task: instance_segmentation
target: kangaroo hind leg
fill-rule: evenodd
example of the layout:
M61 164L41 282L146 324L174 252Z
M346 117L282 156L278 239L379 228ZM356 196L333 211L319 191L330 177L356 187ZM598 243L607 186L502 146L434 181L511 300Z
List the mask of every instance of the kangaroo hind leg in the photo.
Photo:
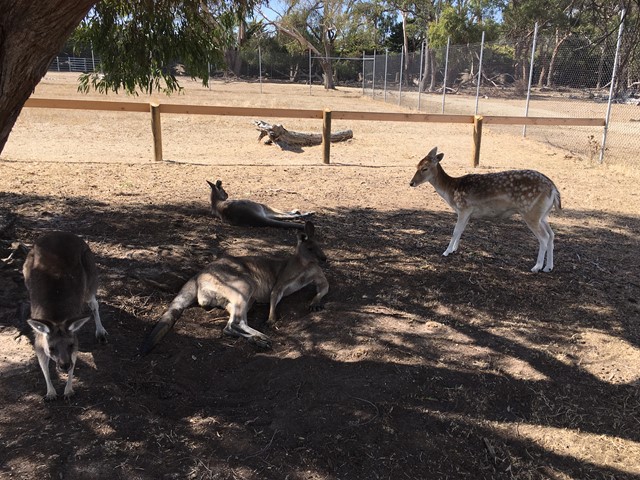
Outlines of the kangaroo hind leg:
M228 287L229 293L226 298L229 300L227 307L230 317L223 331L226 335L246 338L251 343L263 348L271 348L271 341L269 337L248 325L247 316L248 311L251 305L251 300L254 288L247 283L237 283Z

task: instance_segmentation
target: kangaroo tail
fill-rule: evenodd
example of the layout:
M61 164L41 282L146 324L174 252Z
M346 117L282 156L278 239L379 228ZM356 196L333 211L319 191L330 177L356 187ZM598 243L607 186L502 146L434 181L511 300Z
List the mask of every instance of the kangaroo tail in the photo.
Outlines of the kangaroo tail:
M171 303L167 311L162 316L149 335L147 336L139 350L141 355L147 355L173 327L182 314L184 310L190 306L195 302L197 295L197 286L196 277L193 277L184 285L178 294Z

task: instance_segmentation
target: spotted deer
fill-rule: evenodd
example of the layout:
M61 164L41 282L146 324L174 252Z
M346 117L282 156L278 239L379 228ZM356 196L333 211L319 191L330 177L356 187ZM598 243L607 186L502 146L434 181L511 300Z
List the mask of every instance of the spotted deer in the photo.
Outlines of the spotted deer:
M553 182L543 174L533 170L515 170L485 174L471 174L458 177L450 177L439 164L445 154L437 153L437 147L431 150L419 163L415 174L410 182L410 187L416 187L425 182L431 183L437 192L456 212L458 216L451 240L443 255L447 256L457 250L461 236L471 217L506 217L518 212L539 241L539 249L536 263L530 271L535 272L541 271L550 272L554 266L553 252L554 246L554 234L548 222L548 215L554 207L561 211L561 200L559 191Z
M294 253L287 258L275 258L259 256L246 256L242 257L224 256L212 262L199 273L190 279L182 288L146 339L140 349L142 355L148 354L176 323L185 309L196 303L203 308L225 308L231 315L222 333L232 336L243 337L253 344L265 348L271 348L271 341L268 336L248 325L247 320L247 313L254 302L270 304L268 322L276 321L276 308L281 299L311 284L315 285L317 293L310 303L310 310L319 310L323 308L322 300L329 288L327 280L319 264L326 261L326 257L315 237L315 229L313 223L306 221L304 232L298 233L298 242Z
M88 245L80 238L72 233L62 232L53 232L44 235L37 239L27 257L23 267L25 284L30 296L30 317L27 321L36 333L34 348L38 361L45 378L47 389L45 400L54 400L58 395L51 381L49 369L49 360L53 359L59 372L68 374L64 393L66 399L74 394L72 383L78 348L77 332L91 316L84 313L84 308L87 303L96 324L96 339L101 343L106 343L106 331L101 323L96 295L98 280L94 257Z
M304 229L304 224L291 222L286 220L297 220L304 219L312 215L313 212L304 212L297 211L283 212L272 208L264 204L245 199L233 200L228 200L228 195L222 186L221 180L217 180L215 184L207 180L207 182L211 189L211 203L212 213L222 220L233 225L240 226L265 227L295 228L300 230Z

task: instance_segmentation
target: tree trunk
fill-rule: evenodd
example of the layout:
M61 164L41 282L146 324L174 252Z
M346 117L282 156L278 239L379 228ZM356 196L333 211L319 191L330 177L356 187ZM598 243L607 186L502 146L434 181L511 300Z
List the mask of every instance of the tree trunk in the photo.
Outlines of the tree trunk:
M404 11L401 12L402 16L403 38L404 62L403 68L404 70L403 77L405 85L409 85L409 78L408 78L410 58L409 56L408 45L407 20L408 12Z
M62 47L68 38L97 0L50 0L46 1L18 0L7 1L3 0L0 4L0 153L1 153L24 104L46 72L52 60Z
M335 85L334 81L332 63L331 59L326 58L320 60L320 64L323 71L324 83L324 88L328 90L331 89L331 90L335 89Z
M553 76L555 68L555 65L560 47L569 37L569 33L567 33L561 38L560 38L558 30L556 30L555 45L550 59L546 85L547 87L551 87L553 84Z

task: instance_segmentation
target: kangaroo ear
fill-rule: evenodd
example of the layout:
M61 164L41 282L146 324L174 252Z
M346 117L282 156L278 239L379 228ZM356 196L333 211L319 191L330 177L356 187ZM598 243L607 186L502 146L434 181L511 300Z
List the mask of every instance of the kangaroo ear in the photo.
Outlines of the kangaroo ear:
M300 232L297 234L298 242L299 244L308 240L308 235L305 233Z
M50 333L50 328L44 323L36 320L30 319L28 319L27 322L36 332L41 333L47 335Z
M211 182L207 180L206 181L208 184L212 189L214 188L214 184Z
M216 183L216 187L221 188L222 186L222 182L221 180L217 180Z
M69 324L68 329L70 332L74 333L78 331L90 318L89 316L75 320Z
M315 233L315 228L314 224L310 221L306 221L304 231L309 238L313 238Z
M427 157L434 158L436 157L437 153L437 147L434 147L427 155Z
M439 162L441 161L444 156L444 153L439 153L436 157L436 161Z

